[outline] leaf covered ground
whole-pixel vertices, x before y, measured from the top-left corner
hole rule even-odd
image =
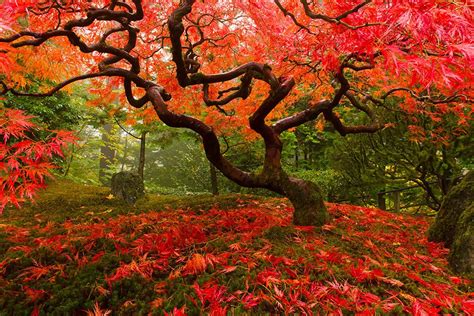
[[[334,221],[322,228],[296,227],[290,224],[292,209],[283,199],[254,199],[247,196],[197,197],[182,199],[164,197],[148,200],[134,207],[125,206],[107,198],[106,190],[69,184],[51,189],[37,205],[23,210],[12,210],[0,217],[0,315],[39,313],[60,315],[111,312],[115,315],[146,314],[196,315],[257,314],[399,314],[431,315],[441,313],[474,314],[474,295],[468,280],[450,273],[447,267],[447,250],[439,244],[427,242],[425,234],[429,224],[426,218],[389,213],[377,209],[335,204],[327,204]]]

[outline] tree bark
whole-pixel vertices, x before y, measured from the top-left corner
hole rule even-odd
[[[456,227],[456,232],[448,257],[448,261],[454,272],[464,274],[474,274],[474,203],[471,203],[469,207],[463,211],[458,220]]]
[[[294,153],[295,163],[295,167],[298,168],[299,168],[299,158],[298,147],[298,143],[297,146],[296,145]]]
[[[123,172],[125,168],[125,165],[126,159],[128,155],[128,136],[129,135],[125,134],[125,140],[124,149],[122,157],[121,170],[119,171]]]
[[[325,206],[322,193],[319,187],[315,183],[295,178],[290,177],[283,180],[281,185],[285,195],[290,201],[294,207],[293,224],[305,226],[321,226],[325,224],[329,221],[330,217]]]
[[[144,179],[144,171],[145,163],[146,143],[146,136],[147,132],[142,132],[140,139],[140,146],[139,161],[137,173],[141,178],[143,182]]]
[[[75,150],[75,145],[73,144],[71,145],[71,149],[70,158],[68,160],[66,168],[63,174],[64,178],[65,177],[69,174],[70,168],[74,158]]]

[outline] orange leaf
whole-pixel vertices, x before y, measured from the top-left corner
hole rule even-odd
[[[198,274],[203,272],[206,270],[207,264],[205,258],[205,257],[200,254],[193,254],[193,256],[186,263],[183,269],[186,275],[187,274]]]

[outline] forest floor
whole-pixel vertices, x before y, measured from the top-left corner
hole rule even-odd
[[[447,267],[447,250],[440,244],[427,242],[425,235],[431,219],[387,212],[376,209],[339,204],[327,204],[333,220],[321,228],[291,226],[292,209],[284,199],[267,199],[241,195],[175,197],[167,196],[150,196],[129,207],[111,196],[106,188],[79,185],[60,181],[41,194],[36,203],[17,210],[7,210],[0,218],[0,315],[56,314],[125,315],[149,314],[157,315],[296,314],[400,314],[429,315],[444,313],[474,315],[474,295],[471,281],[451,273]]]

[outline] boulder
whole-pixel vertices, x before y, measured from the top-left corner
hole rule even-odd
[[[111,181],[111,193],[118,198],[122,199],[129,204],[133,204],[140,198],[144,196],[144,185],[143,180],[138,174],[126,171],[122,171],[113,175]]]
[[[474,273],[474,171],[470,171],[464,177],[461,182],[450,190],[443,201],[439,212],[434,223],[430,228],[428,234],[428,240],[436,242],[444,242],[446,247],[450,248],[448,259],[450,266],[454,272],[464,274],[470,274]]]
[[[464,177],[461,182],[452,188],[450,190],[444,199],[434,222],[428,232],[428,240],[435,242],[444,242],[446,247],[450,248],[452,243],[453,243],[457,225],[458,225],[458,221],[461,215],[474,201],[474,171],[469,171]]]
[[[474,203],[470,203],[472,204],[463,212],[459,218],[453,243],[452,243],[448,259],[450,265],[454,272],[459,273],[474,274]]]

